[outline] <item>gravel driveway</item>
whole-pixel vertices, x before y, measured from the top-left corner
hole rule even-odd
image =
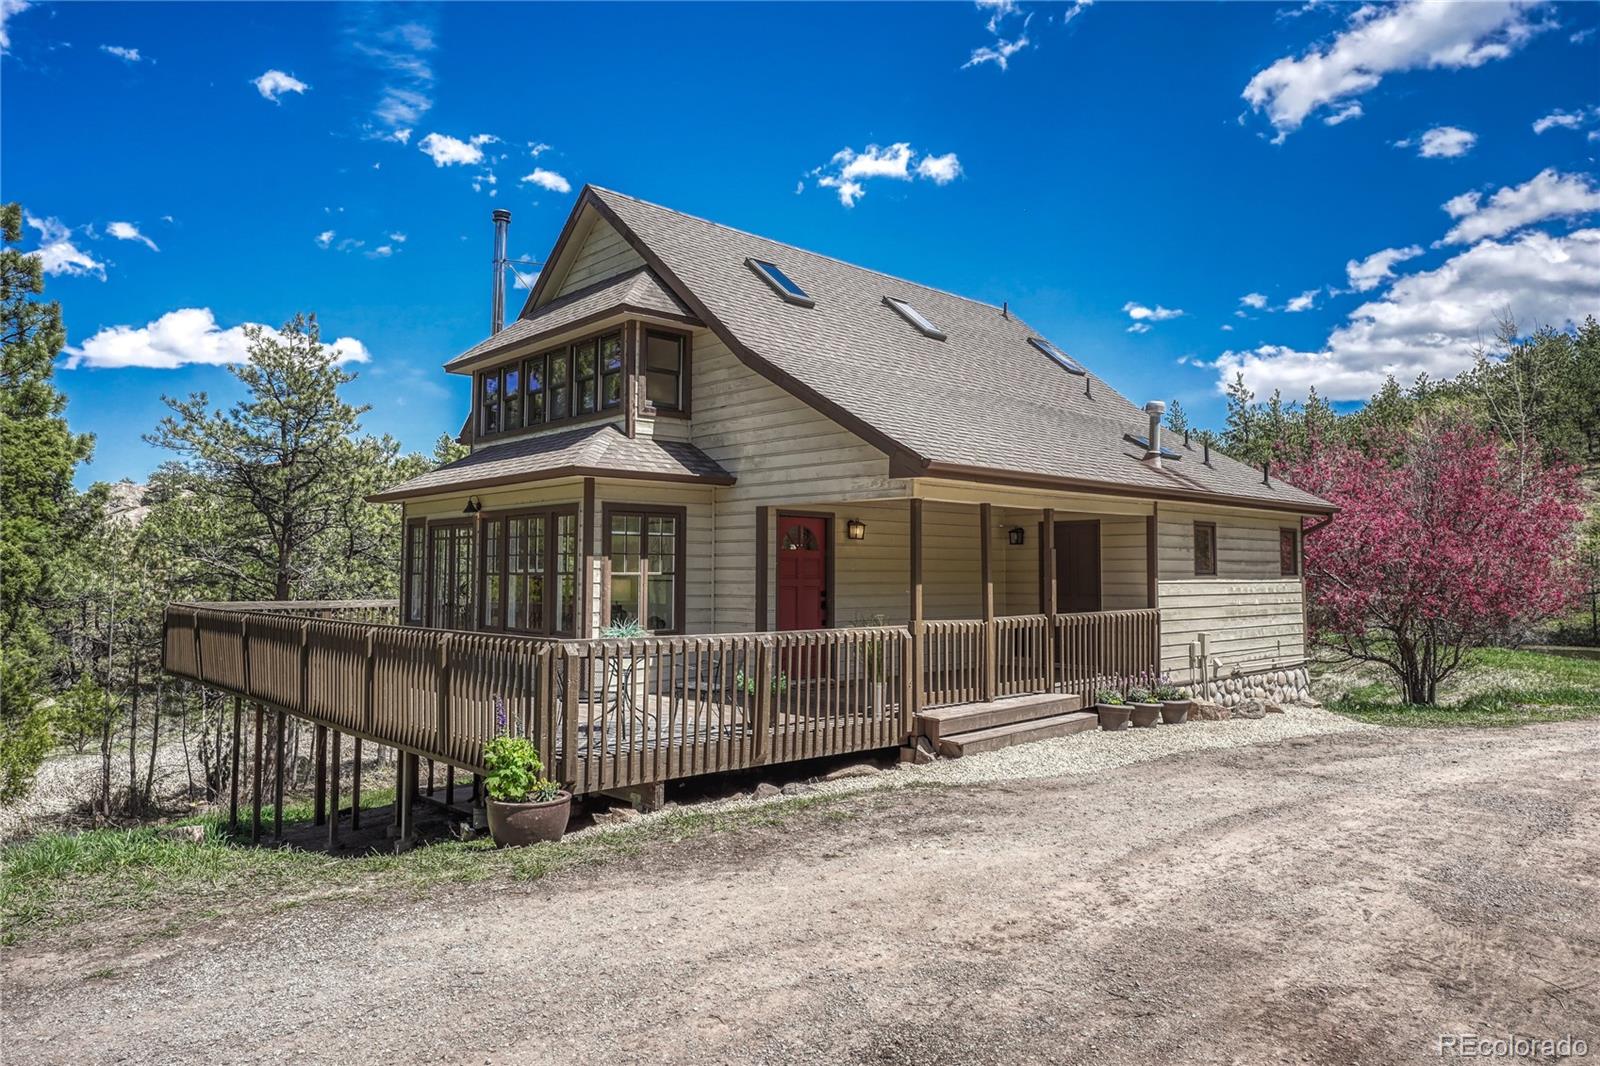
[[[635,857],[528,885],[467,886],[385,908],[309,905],[248,925],[228,920],[133,950],[30,943],[5,958],[5,1059],[35,1063],[664,1063],[1363,1062],[1437,1061],[1440,1034],[1579,1036],[1600,1056],[1600,726],[1577,723],[1498,731],[1353,730],[1180,755],[1081,775],[932,790],[882,789],[848,797],[775,826],[652,845]]]

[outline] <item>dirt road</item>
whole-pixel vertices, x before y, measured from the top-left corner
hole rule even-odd
[[[470,886],[387,908],[301,907],[245,929],[227,922],[128,954],[55,954],[47,941],[19,948],[5,959],[5,1059],[33,1063],[662,1063],[1437,1062],[1440,1034],[1579,1036],[1600,1056],[1600,726],[1573,724],[1498,731],[1366,731],[1181,756],[1076,778],[977,789],[874,793],[843,800],[776,829],[754,829],[653,846],[634,858],[527,886]]]

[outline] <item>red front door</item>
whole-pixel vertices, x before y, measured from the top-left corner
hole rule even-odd
[[[828,519],[820,517],[790,516],[780,515],[778,520],[777,573],[778,630],[804,630],[825,628],[828,624],[827,573]]]

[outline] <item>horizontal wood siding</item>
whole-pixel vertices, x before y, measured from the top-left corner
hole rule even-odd
[[[618,232],[605,221],[597,219],[579,248],[558,290],[551,294],[552,299],[644,264],[643,260]]]
[[[905,482],[888,478],[888,456],[743,365],[711,332],[699,329],[693,340],[693,442],[737,477],[736,485],[717,488],[714,539],[715,629],[724,632],[748,631],[754,623],[756,507],[768,505],[804,510],[811,504],[905,494]],[[774,576],[769,570],[769,615],[775,609]],[[855,606],[836,604],[835,616],[848,619]],[[767,552],[773,551],[776,523],[770,524]],[[906,586],[902,572],[899,588],[903,600]]]
[[[1163,670],[1187,677],[1190,643],[1207,633],[1210,656],[1221,664],[1225,674],[1235,669],[1245,673],[1303,663],[1305,656],[1302,579],[1282,576],[1279,554],[1279,529],[1300,525],[1296,515],[1162,504],[1159,511],[1158,534]],[[1193,526],[1196,521],[1215,523],[1217,535],[1217,575],[1202,577],[1194,575]]]

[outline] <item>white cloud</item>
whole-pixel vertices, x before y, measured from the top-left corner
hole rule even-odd
[[[853,207],[865,194],[864,181],[882,178],[910,182],[915,176],[944,186],[962,174],[961,164],[955,152],[940,155],[926,154],[919,159],[916,152],[908,142],[896,142],[886,147],[870,144],[862,152],[846,147],[835,153],[827,165],[809,171],[819,187],[834,190],[840,201],[845,207]],[[797,192],[803,189],[803,180]]]
[[[101,51],[130,63],[138,63],[142,58],[139,48],[132,48],[103,44],[99,46]]]
[[[0,54],[9,49],[10,41],[8,24],[11,18],[27,10],[34,5],[29,0],[0,0]]]
[[[532,157],[536,159],[542,154],[552,148],[549,144],[542,142],[529,142],[527,146]]]
[[[329,248],[335,235],[335,230],[329,229],[318,234],[315,238],[315,243],[320,247],[324,249]]]
[[[1003,71],[1008,69],[1010,59],[1013,55],[1029,46],[1031,42],[1025,34],[1013,40],[997,38],[993,45],[985,45],[974,49],[962,69],[965,69],[993,62]]]
[[[1277,132],[1280,142],[1319,109],[1346,102],[1373,89],[1388,75],[1408,70],[1473,68],[1510,55],[1544,26],[1530,21],[1530,9],[1537,5],[1519,0],[1485,0],[1473,3],[1447,3],[1412,0],[1393,6],[1364,4],[1353,12],[1346,28],[1325,47],[1314,46],[1298,58],[1284,56],[1256,74],[1241,93],[1256,113],[1264,113]]]
[[[992,42],[973,49],[961,69],[967,69],[992,63],[1003,72],[1007,70],[1012,56],[1034,44],[1027,34],[1033,19],[1032,12],[1023,12],[1016,0],[976,0],[976,6],[989,15],[984,28],[993,38]],[[1093,0],[1078,0],[1053,10],[1059,12],[1059,22],[1061,26],[1067,25],[1091,4]],[[1015,29],[1008,29],[1007,22],[1020,15],[1020,24],[1013,23]],[[1053,14],[1049,21],[1055,22],[1057,17]]]
[[[160,250],[151,239],[141,233],[135,224],[124,221],[113,221],[108,224],[107,233],[112,237],[119,240],[128,240],[142,242],[155,252]]]
[[[1147,322],[1137,321],[1127,327],[1126,332],[1137,334],[1141,334],[1149,332],[1153,327]]]
[[[1534,223],[1557,218],[1574,218],[1600,210],[1600,192],[1586,174],[1562,174],[1551,167],[1521,185],[1501,188],[1485,202],[1477,191],[1462,194],[1446,202],[1442,208],[1458,221],[1439,243],[1444,245],[1470,243],[1486,238],[1499,237]]]
[[[346,28],[346,39],[350,47],[381,80],[372,116],[378,126],[377,139],[407,143],[413,128],[433,106],[432,92],[435,75],[428,57],[437,48],[432,26],[416,18],[396,23],[386,21],[394,12],[403,11],[410,16],[419,10],[410,6],[361,5],[348,8],[353,16]]]
[[[209,308],[184,308],[167,313],[142,327],[120,325],[104,328],[76,347],[66,347],[66,367],[116,368],[125,367],[171,369],[187,365],[221,365],[246,361],[248,341],[243,324],[222,330]],[[368,362],[371,356],[364,344],[355,338],[342,337],[326,345],[336,351],[336,362]]]
[[[468,165],[482,163],[484,158],[483,145],[499,140],[490,134],[473,135],[466,142],[451,136],[436,133],[429,133],[419,143],[419,149],[431,157],[437,167],[452,165]]]
[[[1185,312],[1180,309],[1169,309],[1159,305],[1153,308],[1132,301],[1128,301],[1121,309],[1131,317],[1136,320],[1163,321],[1182,316]]]
[[[390,241],[398,244],[405,243],[408,239],[407,234],[400,232],[392,232],[387,235]]]
[[[1360,102],[1352,101],[1325,115],[1322,120],[1325,125],[1334,126],[1363,117],[1364,111]]]
[[[1557,109],[1535,121],[1532,125],[1533,133],[1541,134],[1552,129],[1578,129],[1595,122],[1600,118],[1600,107],[1588,107],[1569,112],[1563,109]]]
[[[921,177],[929,179],[940,185],[949,183],[961,174],[960,162],[954,152],[939,156],[925,155],[917,164],[916,172]]]
[[[1234,327],[1230,324],[1224,324],[1219,327],[1221,331],[1231,332],[1234,331]]]
[[[95,259],[91,254],[76,247],[71,238],[72,230],[55,217],[41,218],[25,213],[25,223],[39,233],[38,247],[30,253],[40,259],[43,273],[53,276],[94,276],[104,281],[106,277],[106,264]]]
[[[1321,293],[1320,287],[1304,292],[1288,300],[1283,309],[1287,313],[1297,313],[1314,308],[1316,299]]]
[[[1423,158],[1456,158],[1469,152],[1478,139],[1476,133],[1451,126],[1429,128],[1416,140],[1408,138],[1395,142],[1395,147],[1408,148],[1414,146],[1418,147],[1418,155]]]
[[[391,245],[385,244],[376,247],[364,253],[369,258],[387,258],[392,256],[395,250]]]
[[[1312,386],[1330,400],[1366,399],[1390,375],[1407,384],[1424,372],[1437,381],[1471,367],[1476,346],[1493,335],[1499,315],[1509,310],[1526,329],[1546,324],[1559,327],[1579,321],[1600,305],[1600,229],[1583,229],[1560,237],[1533,230],[1503,242],[1488,239],[1460,252],[1435,269],[1398,278],[1381,297],[1356,308],[1319,351],[1303,351],[1272,344],[1245,351],[1227,351],[1212,365],[1219,370],[1219,390],[1239,371],[1258,395],[1281,389],[1287,396],[1302,395]]]
[[[1239,302],[1244,306],[1258,310],[1265,308],[1268,302],[1268,296],[1257,292],[1252,292],[1240,297]]]
[[[536,167],[532,172],[520,180],[525,183],[530,183],[552,192],[564,194],[570,192],[571,186],[567,179],[555,171],[540,167]]]
[[[284,93],[292,92],[298,94],[303,94],[310,88],[307,84],[284,72],[276,69],[270,69],[251,81],[262,97],[277,103]]]
[[[1396,264],[1423,254],[1423,248],[1414,245],[1409,247],[1383,249],[1360,260],[1349,260],[1346,265],[1347,278],[1352,292],[1366,292],[1394,276],[1393,268]]]

